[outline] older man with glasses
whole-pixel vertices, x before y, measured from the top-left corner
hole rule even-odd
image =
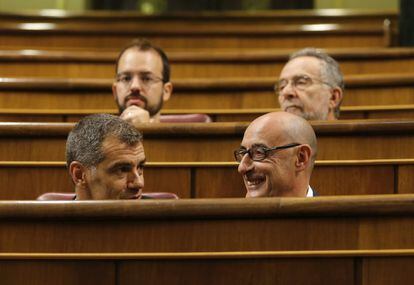
[[[286,112],[272,112],[264,115],[254,120],[248,127],[245,132],[240,148],[234,152],[235,160],[239,162],[238,171],[242,175],[247,192],[245,197],[314,197],[315,193],[310,186],[309,183],[315,160],[317,151],[317,143],[315,134],[311,126],[307,121],[300,117]]]
[[[162,49],[153,45],[149,41],[143,40],[136,40],[122,50],[118,57],[116,65],[116,76],[112,88],[114,99],[118,106],[121,118],[133,124],[145,122],[159,122],[160,118],[160,112],[164,103],[170,98],[173,87],[170,81],[170,68],[168,58]]]
[[[282,70],[278,81],[275,85],[274,89],[278,97],[279,103],[282,110],[288,112],[298,115],[307,120],[336,120],[339,116],[340,107],[343,97],[344,84],[343,77],[338,64],[335,60],[323,51],[312,48],[305,48],[291,55],[289,60]]]

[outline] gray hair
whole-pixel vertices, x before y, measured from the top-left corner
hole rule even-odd
[[[334,88],[339,87],[344,93],[345,83],[344,85],[343,75],[340,69],[338,62],[322,50],[314,48],[309,47],[300,50],[290,55],[289,60],[290,61],[296,58],[305,56],[314,57],[318,59],[322,62],[321,74],[321,78],[326,81]],[[340,106],[341,102],[340,101],[335,110],[335,116],[339,118]]]
[[[142,134],[130,124],[116,116],[105,114],[96,114],[85,117],[77,123],[68,136],[66,146],[66,161],[68,168],[72,161],[78,161],[87,167],[95,166],[105,159],[104,155],[102,151],[102,144],[105,138],[112,136],[129,145],[134,145],[139,142],[142,142]]]

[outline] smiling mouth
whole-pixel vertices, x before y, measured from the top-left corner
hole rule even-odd
[[[256,186],[261,184],[261,182],[262,184],[264,180],[262,179],[256,179],[254,180],[246,180],[248,186]]]
[[[259,176],[257,175],[253,176],[249,175],[245,175],[244,180],[245,178],[246,186],[248,186],[250,188],[255,188],[264,183],[266,179],[264,178],[266,177]]]

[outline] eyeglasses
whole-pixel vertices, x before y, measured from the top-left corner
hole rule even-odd
[[[277,83],[274,86],[274,90],[277,96],[278,95],[284,90],[284,88],[288,85],[289,81],[293,82],[292,83],[292,85],[295,89],[303,91],[312,85],[316,82],[327,85],[331,87],[333,86],[330,83],[320,80],[316,78],[312,78],[308,76],[304,75],[294,76],[291,80],[285,80],[286,79],[281,80]]]
[[[267,147],[259,145],[254,145],[249,149],[244,149],[242,148],[234,151],[234,154],[235,160],[240,163],[245,154],[248,154],[250,158],[254,161],[261,161],[265,159],[269,154],[269,152],[277,150],[285,149],[290,148],[301,145],[300,143],[292,143],[285,145],[281,146]]]
[[[138,78],[139,83],[142,88],[147,89],[158,82],[163,81],[163,79],[157,76],[150,73],[139,73],[135,74],[129,73],[121,73],[117,75],[116,81],[123,85],[123,87],[128,88],[130,87],[133,81],[134,77],[135,76],[139,77]]]

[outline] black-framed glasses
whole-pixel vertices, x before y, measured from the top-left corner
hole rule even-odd
[[[331,87],[333,86],[329,83],[325,81],[315,78],[310,77],[306,75],[297,75],[299,76],[295,76],[290,80],[286,80],[286,79],[281,80],[274,85],[274,90],[277,96],[278,95],[279,95],[289,83],[291,80],[292,84],[292,85],[295,89],[303,91],[314,84],[315,82],[327,85]]]
[[[261,161],[265,159],[269,154],[269,152],[284,149],[290,148],[301,145],[300,143],[290,143],[290,144],[279,146],[268,147],[260,145],[254,145],[249,149],[244,149],[242,148],[234,151],[234,154],[235,160],[240,163],[245,154],[248,154],[250,158],[254,161]]]
[[[153,85],[154,84],[161,81],[164,82],[162,78],[155,75],[151,73],[141,72],[143,73],[132,73],[127,72],[123,73],[117,74],[116,81],[123,85],[125,88],[129,88],[131,85],[135,75],[136,77],[137,75],[139,83],[142,88],[147,89]]]

